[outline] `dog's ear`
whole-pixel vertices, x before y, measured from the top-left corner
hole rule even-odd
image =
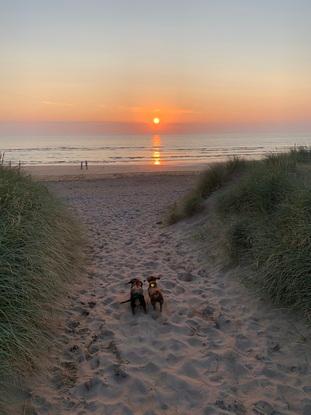
[[[133,284],[135,280],[136,279],[131,279],[130,282],[129,280],[127,284]]]
[[[155,277],[156,280],[160,280],[161,277]]]

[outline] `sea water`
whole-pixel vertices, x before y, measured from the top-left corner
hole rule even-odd
[[[78,164],[82,161],[87,160],[89,164],[103,165],[130,164],[140,165],[144,164],[163,165],[204,163],[218,161],[234,156],[239,156],[247,158],[260,158],[269,153],[286,151],[295,146],[311,146],[311,133],[271,134],[266,133],[256,134],[247,133],[239,134],[220,133],[214,134],[207,134],[147,135],[107,135],[85,136],[22,136],[0,137],[0,151],[5,152],[4,161],[8,163],[17,164],[20,160],[23,165],[58,165],[62,164],[73,165]]]

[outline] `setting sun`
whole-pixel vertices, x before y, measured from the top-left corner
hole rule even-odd
[[[311,415],[311,360],[310,355],[311,252],[311,202],[311,0],[83,0],[0,0],[0,261],[0,315],[0,415],[132,414],[256,414]],[[49,364],[35,367],[39,381],[30,381],[36,361],[49,359]],[[43,309],[51,312],[57,301],[57,314],[46,320],[41,317]],[[202,282],[212,269],[213,273],[207,284]],[[271,306],[277,300],[279,308],[275,314]],[[212,244],[227,249],[208,250]],[[245,272],[237,274],[241,262]]]

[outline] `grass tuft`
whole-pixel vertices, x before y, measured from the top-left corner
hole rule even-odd
[[[223,163],[219,163],[209,166],[207,170],[200,175],[198,182],[194,190],[188,194],[180,201],[172,206],[167,217],[167,223],[170,225],[188,217],[190,217],[203,210],[203,202],[213,193],[219,189],[245,169],[247,162],[237,157],[234,157]]]
[[[63,295],[65,284],[75,278],[81,264],[77,259],[81,254],[81,234],[77,225],[58,200],[53,197],[44,186],[34,182],[30,178],[11,170],[0,168],[0,408],[6,404],[10,392],[22,384],[26,374],[30,373],[35,369],[40,356],[53,340],[51,329],[54,311]]]
[[[290,192],[293,185],[293,181],[291,175],[292,170],[287,169],[287,164],[278,164],[274,158],[271,164],[271,157],[264,162],[255,162],[242,177],[223,194],[223,196],[218,198],[218,209],[225,214],[229,212],[234,213],[250,212],[254,214],[260,212],[265,213],[272,212],[275,208],[286,196]]]
[[[194,192],[188,194],[182,198],[180,202],[174,204],[170,209],[166,221],[168,225],[172,225],[187,217],[190,217],[202,210],[202,199],[198,193],[194,191]]]

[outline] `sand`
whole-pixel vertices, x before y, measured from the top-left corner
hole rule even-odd
[[[27,174],[31,174],[33,178],[42,181],[52,181],[95,180],[110,177],[122,177],[126,176],[148,174],[157,175],[166,174],[164,175],[173,174],[196,173],[206,169],[207,163],[186,164],[176,163],[165,164],[164,162],[159,165],[151,164],[117,164],[95,165],[89,164],[87,170],[84,165],[82,170],[79,165],[63,165],[51,166],[47,165],[29,166],[22,166],[22,171]]]
[[[216,261],[212,260],[199,238],[200,218],[168,227],[162,225],[163,215],[169,205],[190,189],[195,179],[193,175],[163,175],[126,177],[93,181],[73,181],[49,183],[49,187],[69,205],[87,228],[89,238],[87,274],[72,286],[65,313],[65,329],[60,335],[60,345],[50,355],[49,366],[41,381],[33,384],[31,392],[31,402],[36,414],[103,415],[142,415],[275,414],[311,414],[310,329],[294,315],[278,309],[254,295]],[[152,274],[161,277],[160,283],[165,299],[163,314],[149,310],[146,315],[141,311],[132,317],[129,304],[119,304],[128,298],[129,288],[126,283],[133,277],[145,278]]]

